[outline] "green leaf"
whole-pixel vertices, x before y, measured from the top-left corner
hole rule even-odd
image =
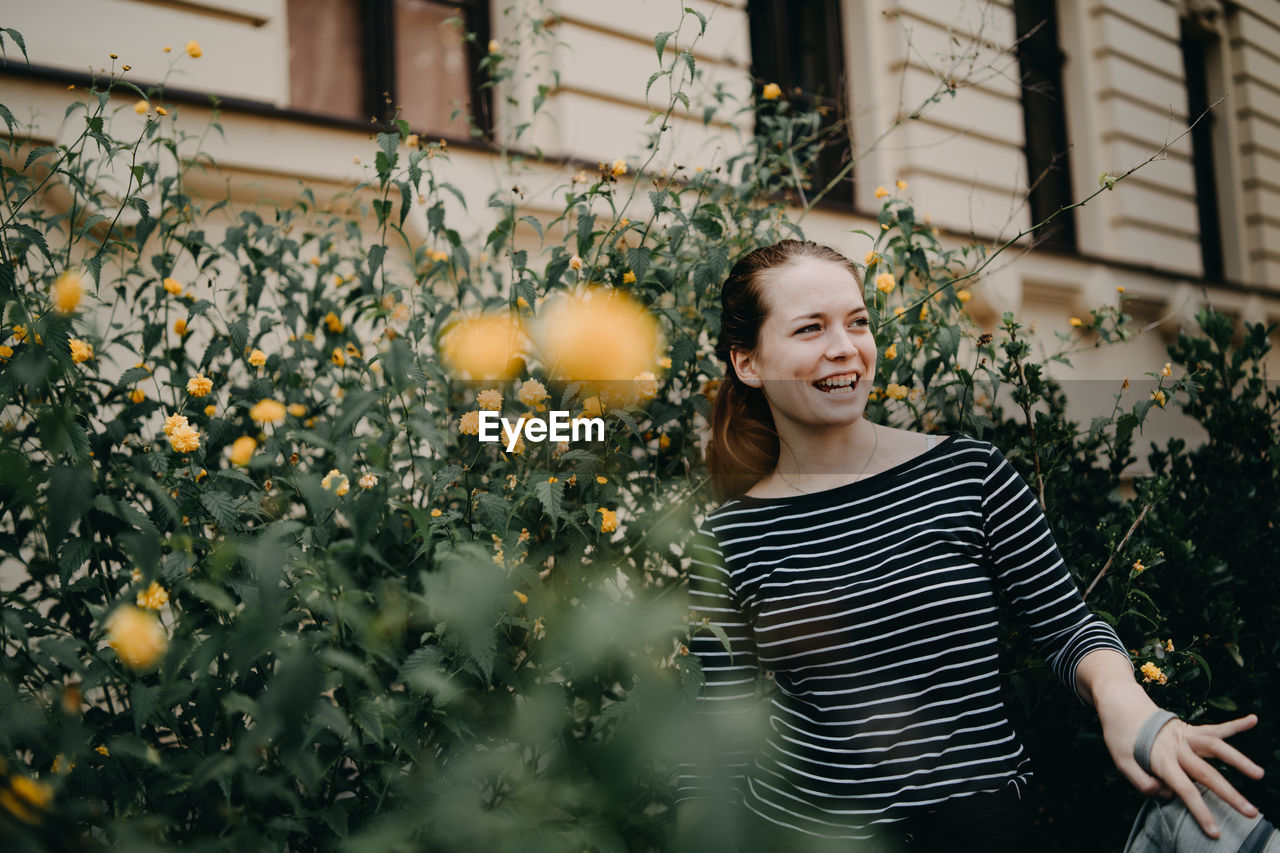
[[[563,486],[561,482],[551,483],[547,481],[542,481],[535,484],[534,491],[547,515],[554,519],[562,517]]]
[[[238,501],[221,492],[213,491],[208,491],[201,494],[201,502],[218,524],[226,531],[235,530],[238,526],[238,517],[237,513]]]
[[[658,60],[661,64],[667,42],[676,33],[673,31],[664,31],[656,34],[654,40],[654,45]]]

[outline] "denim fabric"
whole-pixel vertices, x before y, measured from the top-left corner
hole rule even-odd
[[[1124,853],[1280,853],[1280,832],[1273,827],[1268,832],[1262,816],[1247,818],[1202,785],[1196,784],[1222,830],[1218,839],[1208,837],[1180,799],[1176,797],[1166,802],[1154,799],[1148,799],[1140,810]]]

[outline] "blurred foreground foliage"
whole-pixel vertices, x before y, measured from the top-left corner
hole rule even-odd
[[[692,47],[665,33],[654,44],[669,96],[644,159],[607,164],[562,186],[562,212],[551,220],[528,213],[517,189],[485,199],[493,221],[477,246],[450,224],[477,203],[451,184],[447,145],[421,142],[403,122],[378,133],[370,178],[337,207],[302,191],[295,205],[250,209],[190,194],[187,174],[216,168],[160,89],[142,91],[114,73],[67,107],[64,143],[38,145],[7,108],[0,215],[0,559],[19,581],[0,592],[0,830],[8,849],[391,849],[654,850],[672,845],[674,764],[715,739],[686,709],[702,678],[687,642],[682,545],[709,500],[701,441],[717,380],[718,285],[740,253],[801,232],[793,214],[829,123],[769,91],[752,106],[715,92],[705,117],[751,109],[757,134],[714,169],[650,169],[697,73]],[[1064,337],[1064,354],[1036,358],[1015,317],[984,334],[964,309],[990,255],[978,247],[947,248],[907,202],[887,192],[864,264],[882,359],[870,418],[910,429],[967,432],[999,444],[1041,495],[1064,551],[1091,599],[1135,648],[1135,663],[1160,666],[1156,700],[1195,721],[1255,711],[1264,723],[1242,746],[1265,764],[1275,758],[1276,625],[1277,393],[1260,374],[1269,331],[1202,313],[1203,335],[1179,335],[1154,396],[1079,426],[1046,369],[1073,347],[1129,337],[1124,306],[1100,309]],[[1011,706],[1028,738],[1061,850],[1121,839],[1138,798],[1110,767],[1091,717],[1012,636],[1007,657]],[[459,427],[493,400],[506,416],[535,415],[547,407],[606,414],[606,439],[573,447],[532,443],[511,454]],[[609,334],[547,326],[558,300],[590,283],[621,291],[655,318],[665,343],[648,370],[627,341],[643,331],[619,312],[585,316]],[[1121,481],[1149,408],[1174,401],[1208,430],[1206,443],[1151,448],[1152,475],[1126,500]],[[621,383],[597,387],[563,371],[577,334]],[[481,366],[461,352],[451,373],[438,361],[442,338],[469,328],[486,351]],[[484,60],[495,86],[512,74],[499,51]],[[460,381],[457,365],[496,370],[493,381]],[[1253,801],[1280,814],[1270,778]]]

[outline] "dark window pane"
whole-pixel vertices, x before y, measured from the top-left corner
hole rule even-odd
[[[289,50],[290,108],[302,111],[353,119],[367,118],[363,104],[364,88],[361,72],[361,21],[359,0],[287,0],[287,34]]]
[[[822,113],[826,141],[817,160],[811,167],[812,193],[818,193],[852,159],[847,117],[847,100],[841,32],[839,0],[750,0],[748,7],[752,52],[752,72],[760,85],[771,82],[780,86],[797,109],[816,106]],[[852,176],[848,175],[824,198],[852,205]]]
[[[1200,119],[1191,130],[1191,135],[1202,262],[1205,278],[1221,282],[1225,277],[1225,271],[1218,191],[1215,170],[1214,138],[1216,115],[1210,108],[1208,65],[1217,37],[1215,33],[1195,26],[1184,18],[1182,26],[1182,47],[1188,97],[1189,120]]]
[[[1060,208],[1071,203],[1072,189],[1062,77],[1063,56],[1059,42],[1055,1],[1051,0],[1015,0],[1014,7],[1019,42],[1018,47],[1029,181],[1029,205],[1033,223],[1042,222]],[[1067,210],[1060,214],[1034,237],[1037,244],[1074,252],[1076,245],[1074,210]]]
[[[414,128],[458,138],[469,137],[468,114],[470,110],[471,93],[469,52],[463,38],[463,28],[445,21],[460,16],[457,5],[415,0],[395,0],[394,10],[395,70],[393,99],[402,109],[401,116]]]

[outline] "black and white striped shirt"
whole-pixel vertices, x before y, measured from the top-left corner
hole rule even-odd
[[[691,642],[706,675],[697,710],[722,721],[760,704],[760,673],[777,685],[763,705],[767,720],[762,737],[722,756],[723,765],[745,806],[769,821],[813,835],[866,839],[879,826],[902,820],[947,800],[1012,785],[1020,792],[1030,774],[1029,761],[1006,716],[999,685],[997,594],[1006,599],[1056,675],[1074,690],[1076,665],[1087,653],[1104,647],[1126,653],[1114,630],[1087,610],[1028,486],[995,446],[981,440],[954,434],[898,466],[844,486],[789,498],[734,497],[708,516],[691,548],[690,601],[695,621],[706,619],[727,634],[730,650],[710,630],[699,630]],[[683,766],[676,801],[715,795],[706,766]]]

